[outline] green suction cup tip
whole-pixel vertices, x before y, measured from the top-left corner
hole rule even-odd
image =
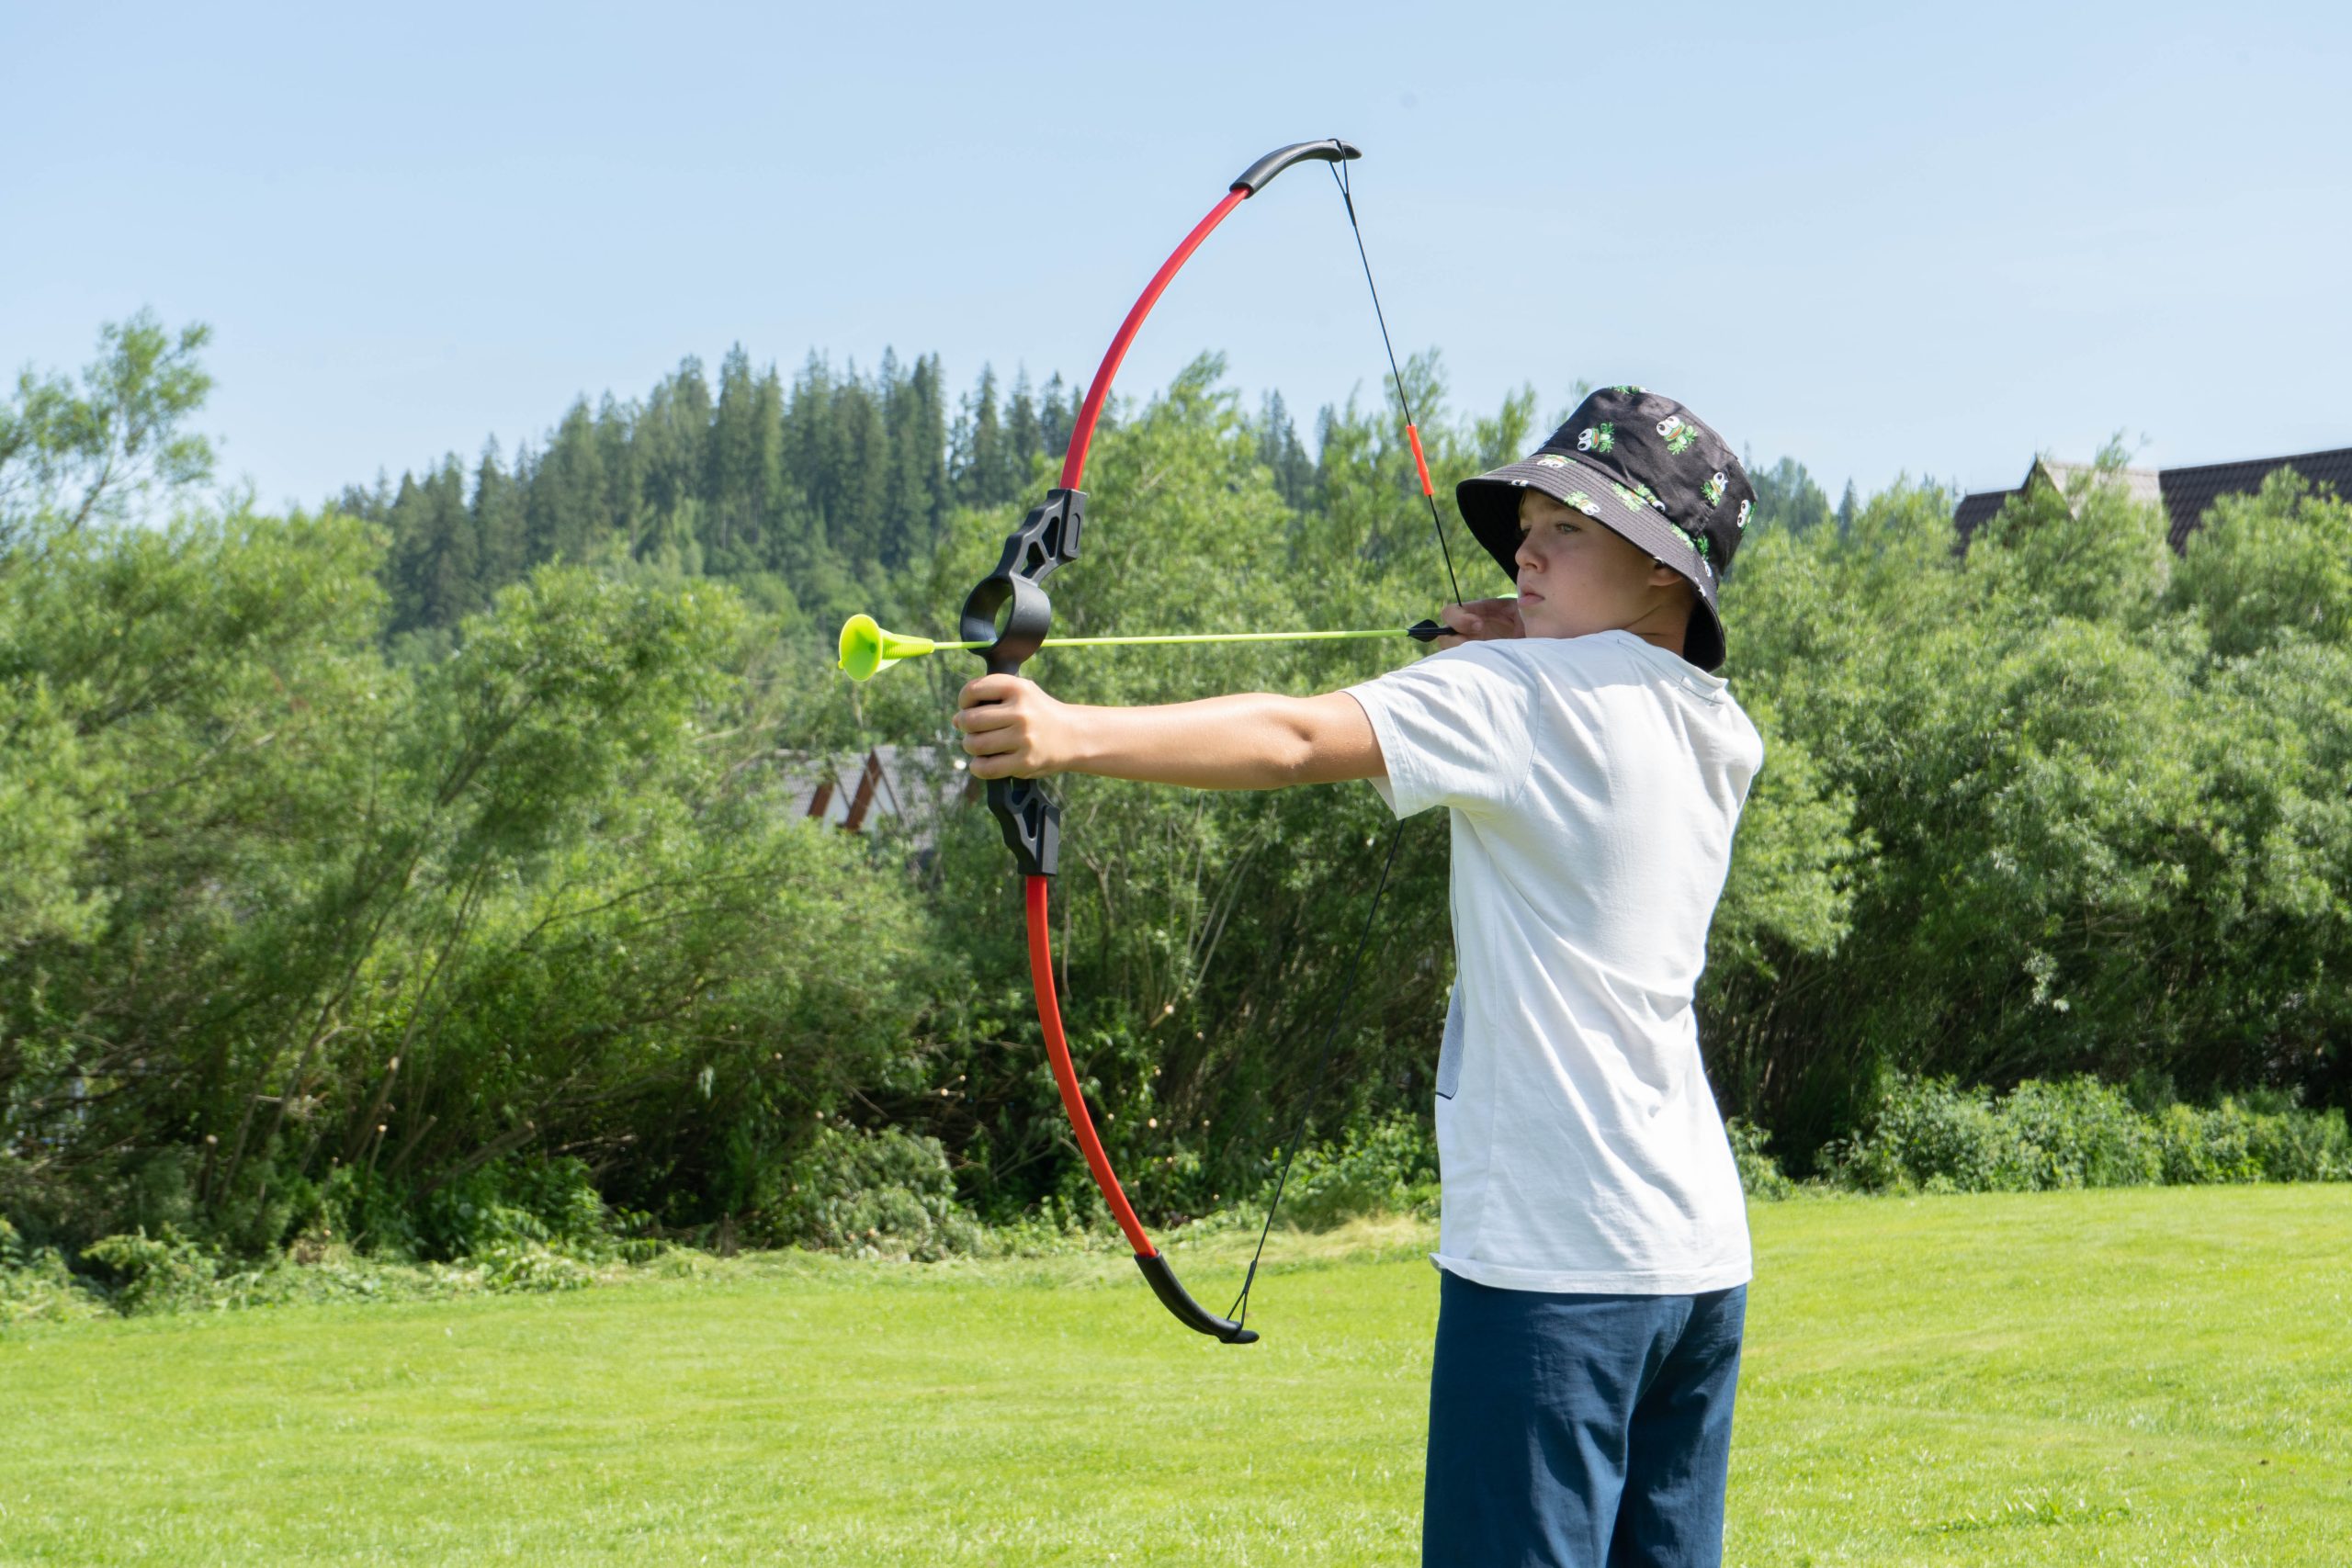
[[[854,680],[861,682],[871,679],[885,664],[883,630],[871,616],[860,613],[852,616],[844,624],[840,634],[838,648],[839,668]]]
[[[839,668],[856,681],[865,682],[899,660],[934,653],[938,645],[927,638],[887,631],[865,614],[851,616],[842,628],[838,648]]]

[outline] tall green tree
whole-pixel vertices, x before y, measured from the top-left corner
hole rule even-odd
[[[992,367],[985,366],[974,391],[966,397],[958,422],[954,460],[956,493],[964,505],[998,506],[1016,498],[1013,465],[999,407],[997,383]]]
[[[520,487],[503,467],[498,441],[493,437],[487,441],[475,471],[469,505],[475,539],[479,590],[474,604],[485,605],[495,590],[519,578],[526,570],[527,543],[525,533],[524,499]]]
[[[478,525],[467,504],[465,471],[454,453],[422,480],[405,478],[389,514],[394,542],[387,569],[393,609],[390,629],[394,633],[454,625],[481,603],[483,576]]]
[[[582,397],[568,411],[533,468],[526,489],[524,512],[527,558],[533,563],[586,560],[595,541],[611,534],[614,521],[607,501],[604,450],[587,400]]]
[[[209,438],[186,427],[186,421],[208,396],[212,381],[198,360],[210,330],[198,322],[170,334],[151,311],[142,310],[120,323],[107,323],[98,333],[98,354],[76,383],[60,373],[19,372],[13,397],[0,406],[0,555],[8,552],[34,529],[51,538],[96,523],[123,520],[160,496],[178,495],[210,478],[214,454]]]

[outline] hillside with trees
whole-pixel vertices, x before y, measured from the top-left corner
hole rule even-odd
[[[578,402],[529,447],[436,463],[287,516],[210,489],[201,334],[140,318],[108,332],[84,378],[26,374],[0,421],[0,1164],[7,1235],[67,1247],[144,1227],[255,1253],[322,1233],[409,1255],[461,1256],[502,1225],[559,1229],[584,1208],[639,1233],[850,1245],[866,1232],[944,1249],[974,1220],[1089,1219],[1099,1203],[1061,1124],[1028,1005],[1014,890],[992,823],[963,802],[944,722],[968,665],[942,657],[854,688],[831,671],[830,634],[848,611],[942,630],[1066,441],[1076,389],[982,378],[951,406],[936,358],[782,375],[730,352],[713,389],[691,359],[639,401]],[[1756,465],[1770,502],[1724,589],[1734,688],[1767,739],[1698,1002],[1715,1092],[1800,1174],[1849,1167],[1944,1078],[1965,1095],[2091,1074],[2148,1113],[2233,1095],[2270,1114],[2351,1101],[2352,508],[2287,476],[2221,507],[2176,558],[2159,516],[2110,489],[2024,497],[1956,554],[1948,490],[1907,481],[1834,508],[1798,464]],[[1387,823],[1368,789],[1224,795],[1071,779],[1057,940],[1073,1043],[1115,1156],[1159,1219],[1205,1213],[1257,1194],[1307,1086]],[[1311,455],[1278,399],[1246,409],[1212,357],[1120,415],[1095,452],[1087,560],[1055,580],[1057,624],[1077,633],[1405,625],[1433,612],[1445,582],[1400,431],[1386,406],[1322,410]],[[1413,820],[1313,1128],[1317,1143],[1427,1161],[1424,1119],[1450,969],[1444,823]],[[1032,671],[1075,701],[1149,703],[1235,689],[1330,690],[1411,656],[1402,645],[1049,652]],[[790,809],[808,768],[888,741],[933,759],[936,803],[854,837]],[[1449,414],[1434,361],[1408,371],[1440,484],[1522,451],[1538,424],[1532,391],[1482,417]],[[1466,593],[1505,587],[1472,561]]]

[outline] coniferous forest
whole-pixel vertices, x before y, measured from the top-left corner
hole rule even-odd
[[[1101,1215],[1044,1072],[1003,848],[961,779],[944,722],[969,662],[942,655],[854,687],[831,670],[831,637],[848,613],[938,635],[1018,515],[1048,487],[1081,389],[1057,377],[950,387],[935,356],[783,373],[732,350],[712,380],[693,358],[637,400],[580,400],[529,445],[424,464],[286,515],[215,487],[201,332],[141,317],[107,330],[81,376],[28,370],[0,422],[0,1245],[77,1248],[128,1232],[253,1255],[320,1236],[418,1258],[594,1230],[942,1253],[975,1244],[980,1223],[1086,1226]],[[2218,507],[2176,556],[2159,514],[2109,486],[2023,495],[1959,553],[1948,488],[1916,480],[1834,504],[1794,458],[1750,459],[1762,504],[1724,592],[1734,689],[1767,739],[1698,998],[1711,1078],[1755,1177],[1961,1186],[2352,1174],[2341,1110],[2352,1097],[2352,507],[2285,474]],[[1255,1202],[1307,1097],[1388,823],[1368,789],[1220,795],[1070,779],[1057,940],[1073,1044],[1113,1153],[1160,1221]],[[1278,397],[1245,403],[1212,357],[1107,420],[1091,474],[1088,557],[1054,581],[1057,627],[1102,633],[1404,625],[1434,612],[1447,582],[1393,410],[1385,403],[1320,410],[1309,445]],[[1430,1077],[1450,973],[1444,824],[1414,820],[1311,1119],[1306,1215],[1426,1190]],[[1330,690],[1411,656],[1401,643],[1048,653],[1031,672],[1076,701],[1151,703],[1238,689]],[[1408,370],[1439,485],[1521,452],[1574,394],[1456,415],[1428,357]],[[806,815],[812,781],[852,775],[876,747],[899,759],[894,807],[854,834]],[[1507,588],[1447,512],[1468,595]]]

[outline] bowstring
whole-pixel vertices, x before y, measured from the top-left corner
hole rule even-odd
[[[1227,1315],[1238,1327],[1245,1323],[1250,1292],[1293,1166],[1327,1075],[1340,1027],[1345,1019],[1401,844],[1403,823],[1401,818],[1391,826],[1384,863],[1359,938],[1350,960],[1320,1046],[1308,1092],[1292,1133],[1242,1287]],[[1367,284],[1400,409],[1409,432],[1417,432],[1417,423],[1385,321],[1353,203],[1344,160],[1329,165],[1343,202]],[[1447,537],[1432,491],[1425,487],[1423,492],[1457,606],[1463,600]]]
[[[1344,162],[1328,165],[1340,194],[1363,270],[1399,405],[1408,431],[1417,431],[1418,425],[1385,321],[1352,199],[1349,177]],[[1424,494],[1448,575],[1450,584],[1457,606],[1464,603],[1446,534],[1433,492],[1425,488]]]

